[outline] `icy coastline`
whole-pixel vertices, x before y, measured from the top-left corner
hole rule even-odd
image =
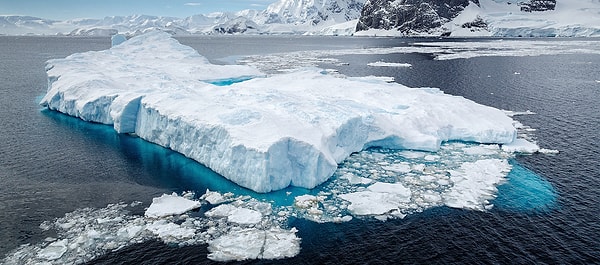
[[[146,140],[177,151],[207,166],[216,172],[242,186],[258,192],[267,192],[293,186],[312,188],[324,182],[334,173],[338,164],[352,153],[371,147],[433,151],[438,150],[442,142],[452,140],[474,142],[507,144],[513,142],[516,136],[513,120],[499,110],[478,104],[464,98],[447,95],[435,88],[411,88],[378,80],[354,79],[331,75],[317,68],[309,68],[268,76],[249,66],[233,65],[213,65],[191,48],[180,44],[166,33],[154,32],[139,36],[105,51],[74,54],[64,59],[49,60],[47,67],[48,90],[40,104],[48,108],[89,121],[112,125],[117,132],[134,134]],[[215,80],[247,80],[224,86],[215,85]]]

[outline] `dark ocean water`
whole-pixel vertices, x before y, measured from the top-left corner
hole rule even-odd
[[[598,264],[600,259],[600,112],[597,107],[600,97],[600,55],[563,55],[524,57],[487,57],[438,61],[429,54],[389,54],[385,55],[348,55],[336,57],[345,64],[321,65],[351,76],[379,75],[395,77],[396,81],[405,85],[438,87],[450,94],[463,96],[483,104],[503,109],[518,111],[530,110],[538,114],[515,117],[521,122],[538,130],[532,133],[541,147],[560,150],[556,155],[535,154],[516,158],[519,164],[547,180],[557,194],[552,208],[541,211],[518,211],[508,208],[496,207],[489,211],[481,212],[439,207],[394,221],[358,220],[340,224],[320,224],[300,219],[290,219],[290,226],[297,227],[302,241],[300,254],[294,258],[278,261],[250,261],[242,263],[336,264],[382,264],[386,263],[429,264]],[[111,42],[107,38],[26,37],[0,37],[0,144],[0,257],[24,243],[36,244],[52,234],[39,229],[39,224],[83,207],[104,207],[110,203],[140,201],[147,206],[153,197],[172,191],[215,189],[246,192],[201,166],[173,152],[129,136],[116,134],[111,127],[88,123],[58,113],[42,110],[36,103],[46,89],[45,61],[52,58],[61,58],[76,52],[107,49]],[[412,40],[378,38],[267,37],[204,37],[179,39],[213,60],[239,55],[304,50],[402,46]],[[95,259],[89,264],[208,264],[206,246],[171,247],[159,242],[147,242],[131,246]],[[366,67],[367,63],[380,60],[412,64],[410,68]]]

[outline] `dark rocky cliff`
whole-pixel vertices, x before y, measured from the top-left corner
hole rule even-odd
[[[362,11],[361,16],[357,24],[356,31],[362,31],[370,29],[392,30],[396,30],[405,35],[439,35],[450,34],[442,26],[456,17],[471,3],[473,3],[479,6],[479,0],[367,0]],[[506,4],[517,4],[522,12],[539,12],[555,10],[556,4],[556,0],[518,0],[514,2],[506,0]],[[475,20],[463,24],[461,27],[475,29],[486,29],[487,25],[486,20],[478,16]]]
[[[368,0],[363,8],[360,19],[357,25],[357,31],[372,29],[379,29],[390,30],[395,29],[407,35],[411,34],[428,33],[431,29],[438,28],[458,15],[468,5],[472,2],[479,5],[479,0]]]
[[[556,0],[530,0],[528,1],[519,3],[521,11],[529,12],[538,11],[545,11],[554,10],[556,5]]]

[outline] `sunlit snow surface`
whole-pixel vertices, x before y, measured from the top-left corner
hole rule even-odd
[[[103,254],[134,244],[157,239],[174,246],[208,244],[209,259],[220,261],[255,259],[276,259],[295,256],[299,253],[301,239],[296,236],[296,228],[288,226],[289,217],[303,218],[317,222],[332,222],[341,223],[363,218],[375,218],[381,220],[402,218],[435,207],[443,206],[480,211],[495,209],[513,211],[543,211],[551,209],[557,197],[551,183],[512,160],[520,152],[539,152],[553,154],[559,151],[539,148],[535,143],[534,129],[515,121],[513,125],[518,129],[519,139],[513,145],[481,144],[462,142],[444,142],[436,152],[374,148],[353,154],[343,160],[328,181],[305,194],[283,193],[271,196],[262,194],[259,200],[247,195],[242,196],[224,191],[203,191],[197,194],[165,195],[154,199],[143,215],[131,215],[131,211],[140,207],[140,203],[118,203],[99,209],[80,209],[55,220],[47,221],[40,225],[41,230],[56,230],[57,236],[36,244],[24,245],[10,253],[2,262],[6,264],[68,264],[88,261]],[[296,62],[318,63],[322,54],[335,56],[340,51],[321,51],[262,57],[247,57],[245,62],[268,72],[276,61],[279,69],[293,68]],[[412,47],[410,52],[448,49],[437,47]],[[519,112],[505,111],[507,116],[536,115],[528,111]],[[375,78],[363,78],[368,82],[390,81],[384,77]],[[465,51],[464,57],[476,56],[457,47],[455,55]],[[291,200],[283,200],[274,196],[291,196]],[[527,56],[538,51],[531,46]],[[289,61],[287,56],[292,56],[295,60]],[[352,54],[356,51],[343,51]],[[505,51],[498,50],[501,56]]]

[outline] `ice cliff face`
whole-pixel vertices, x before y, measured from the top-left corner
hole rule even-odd
[[[312,188],[326,181],[336,171],[337,165],[353,153],[369,147],[400,148],[433,151],[439,149],[442,142],[452,140],[507,144],[514,141],[516,133],[512,120],[499,110],[477,104],[464,98],[447,95],[435,88],[410,88],[397,84],[386,83],[376,78],[355,79],[332,76],[319,69],[306,69],[265,77],[257,70],[248,66],[232,65],[213,65],[191,48],[180,44],[165,33],[153,32],[136,37],[104,51],[74,54],[62,59],[49,60],[47,69],[49,87],[40,104],[48,108],[90,121],[111,125],[119,133],[131,133],[148,141],[176,151],[203,164],[225,177],[242,186],[258,192],[267,192],[293,186]],[[230,84],[221,87],[214,84]],[[248,80],[241,82],[222,82]]]
[[[392,1],[388,0],[368,0],[365,5],[358,23],[356,30],[361,31],[372,29],[395,30],[400,32],[405,35],[413,35],[428,34],[437,29],[454,18],[467,6],[471,3],[478,5],[478,0],[396,0]]]

